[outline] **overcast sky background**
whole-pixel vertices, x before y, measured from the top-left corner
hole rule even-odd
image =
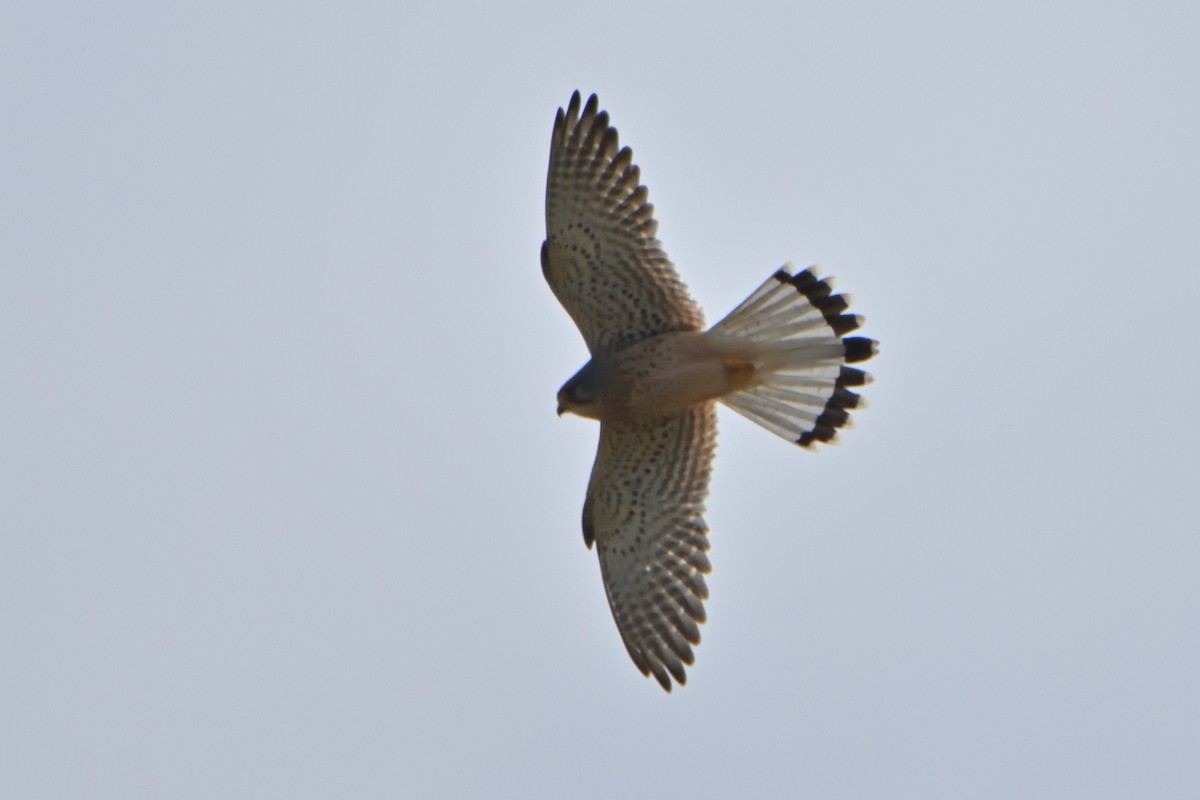
[[[1196,301],[1200,293],[1200,11],[1195,3],[956,3],[442,4],[437,11],[402,3],[52,3],[9,1],[0,16],[0,796],[16,798],[737,797],[1200,797],[1200,635]],[[583,342],[539,274],[545,170],[553,115],[575,89],[597,93],[644,171],[666,249],[714,322],[786,260],[834,273],[881,345],[866,409],[840,446],[810,455],[726,411],[709,509],[714,563],[708,621],[688,685],[668,696],[631,666],[578,523],[597,433],[594,423],[554,415],[556,389],[587,359]]]

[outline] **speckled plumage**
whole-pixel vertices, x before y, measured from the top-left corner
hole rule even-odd
[[[552,139],[546,198],[547,237],[542,250],[542,269],[551,288],[576,323],[591,353],[618,347],[652,334],[674,331],[700,331],[704,325],[703,314],[679,278],[656,237],[657,225],[629,147],[619,149],[617,131],[608,125],[608,113],[600,111],[594,94],[580,113],[580,99],[577,91],[565,112],[559,108]]]
[[[845,313],[849,303],[811,268],[797,273],[781,268],[722,321],[706,332],[702,314],[655,238],[657,226],[629,148],[620,148],[617,134],[593,94],[584,105],[577,91],[556,117],[552,139],[546,201],[547,235],[541,254],[544,277],[581,332],[593,359],[559,390],[559,413],[569,411],[601,421],[600,440],[583,510],[584,542],[597,548],[606,593],[621,637],[635,665],[670,692],[673,680],[683,685],[705,614],[708,539],[703,515],[716,439],[715,401],[720,401],[777,434],[804,447],[835,441],[837,429],[849,424],[848,410],[861,406],[859,395],[850,389],[867,383],[867,374],[847,364],[871,358],[877,347],[873,340],[845,335],[861,325],[861,317]]]
[[[669,691],[671,676],[681,684],[685,682],[684,664],[693,664],[692,646],[700,642],[698,624],[706,620],[702,602],[708,595],[703,575],[709,572],[707,530],[703,515],[716,439],[716,412],[711,400],[660,418],[624,425],[604,424],[584,506],[583,519],[585,541],[596,543],[603,581],[612,612],[632,660],[644,674],[651,673]]]

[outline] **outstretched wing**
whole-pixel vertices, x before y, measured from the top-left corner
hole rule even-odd
[[[686,682],[684,667],[693,663],[692,645],[700,644],[698,624],[706,620],[702,601],[708,597],[703,575],[709,572],[707,529],[703,516],[716,438],[716,413],[711,401],[656,420],[623,426],[602,422],[598,451],[588,488],[583,517],[584,536],[589,546],[596,542],[602,575],[613,616],[631,658],[644,675],[653,675],[666,691],[671,691],[671,677],[681,685]]]
[[[609,125],[607,112],[598,111],[598,98],[593,94],[582,109],[579,92],[574,93],[566,110],[559,108],[552,137],[546,196],[547,237],[541,252],[543,273],[554,293],[578,326],[591,353],[619,347],[654,334],[704,329],[703,314],[678,276],[656,238],[657,223],[629,147],[619,148],[617,130]]]

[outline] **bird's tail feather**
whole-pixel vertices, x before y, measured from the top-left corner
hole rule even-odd
[[[756,369],[744,389],[720,398],[729,407],[776,434],[807,448],[818,442],[835,443],[837,429],[850,424],[849,410],[866,406],[864,400],[850,388],[868,384],[870,375],[848,364],[864,361],[876,354],[877,343],[869,338],[845,336],[862,325],[862,317],[847,312],[850,297],[832,292],[832,281],[819,279],[815,266],[795,274],[786,266],[775,273],[733,311],[709,330],[711,335],[744,353]]]

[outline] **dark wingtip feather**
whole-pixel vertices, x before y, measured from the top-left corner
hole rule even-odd
[[[861,396],[854,392],[839,385],[835,385],[835,390],[829,402],[834,403],[839,407],[845,409],[853,409],[858,408],[864,405]]]
[[[796,444],[806,448],[811,448],[816,442],[831,443],[835,440],[837,434],[836,427],[825,420],[825,416],[824,412],[816,421],[812,430],[804,433],[796,440]]]
[[[826,320],[836,335],[841,337],[861,327],[864,321],[860,315],[854,314],[840,314],[835,316],[826,315]]]
[[[864,385],[870,381],[870,375],[861,370],[851,367],[842,367],[834,386],[834,390],[826,402],[825,408],[815,421],[813,428],[794,441],[797,445],[810,449],[818,442],[833,444],[837,439],[837,430],[850,424],[849,410],[865,407],[865,402],[861,396],[847,387]],[[872,340],[856,337],[844,340],[847,344],[847,361],[851,360],[850,353],[852,341],[855,349],[876,344]],[[862,345],[857,342],[865,342],[869,345]]]
[[[867,360],[878,353],[878,341],[865,337],[849,337],[842,340],[845,347],[845,359],[847,363],[854,363]]]
[[[575,90],[571,97],[564,115],[573,121],[579,118],[579,113],[581,102],[581,95],[579,91]]]
[[[863,324],[863,318],[859,315],[846,313],[850,304],[850,296],[832,293],[832,279],[820,279],[815,268],[809,267],[793,275],[784,270],[777,271],[774,276],[776,280],[790,285],[797,289],[813,306],[819,310],[834,333],[839,337],[857,329]]]
[[[863,386],[869,384],[872,379],[870,374],[858,368],[843,366],[840,371],[837,381],[837,386]]]
[[[792,286],[821,313],[831,330],[843,342],[845,363],[866,361],[878,352],[878,342],[865,337],[847,337],[846,335],[862,326],[864,320],[860,315],[847,313],[850,303],[849,295],[832,293],[832,279],[821,279],[816,268],[809,267],[793,275],[784,268],[776,272],[774,278],[780,282]],[[812,428],[795,440],[796,444],[809,449],[817,442],[834,443],[838,429],[848,424],[850,420],[848,410],[864,406],[860,396],[845,387],[866,385],[871,377],[861,369],[842,366],[834,390]]]
[[[654,677],[663,689],[669,694],[672,689],[671,679],[666,670],[661,664],[657,663],[651,666],[651,670]]]

